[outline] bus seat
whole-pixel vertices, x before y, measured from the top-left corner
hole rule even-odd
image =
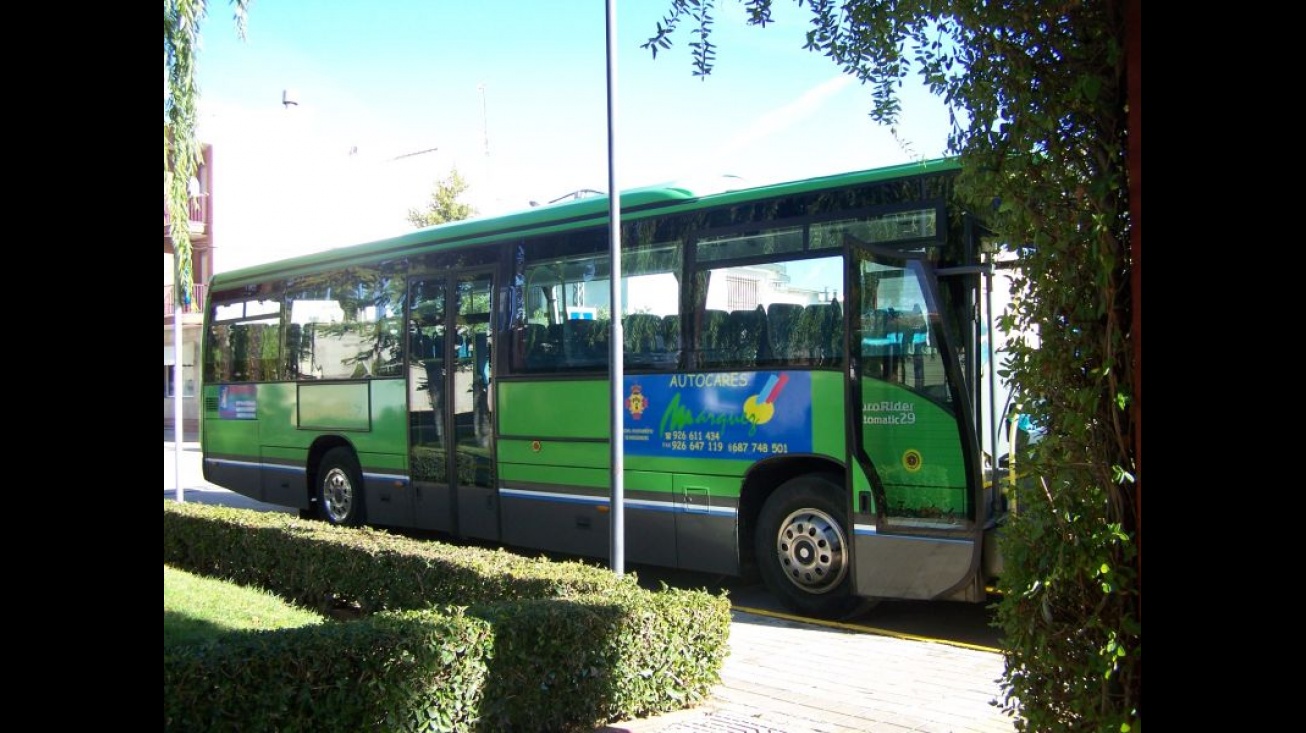
[[[772,303],[767,308],[767,316],[768,334],[772,359],[778,363],[783,364],[795,358],[797,354],[794,341],[794,331],[805,309],[801,304],[787,303]]]
[[[844,322],[841,305],[837,299],[832,299],[829,305],[829,317],[830,335],[826,345],[825,364],[843,364],[844,332]]]
[[[589,345],[590,339],[590,331],[593,325],[593,321],[575,320],[565,320],[563,324],[563,358],[566,366],[575,366],[588,362],[590,355]]]
[[[678,314],[669,314],[662,317],[662,330],[665,352],[664,359],[667,366],[673,368],[677,366],[680,360],[681,342],[680,318]]]
[[[765,313],[759,305],[756,309],[731,311],[728,316],[726,350],[729,355],[727,361],[732,366],[756,366],[763,345],[766,328]]]
[[[232,381],[248,381],[253,377],[250,362],[250,341],[249,326],[245,324],[234,324],[230,327],[229,336],[232,362],[231,373]]]
[[[523,341],[526,367],[532,369],[550,367],[556,360],[556,351],[553,344],[549,341],[548,327],[543,324],[535,323],[526,323]]]
[[[646,313],[634,313],[625,317],[623,325],[623,339],[627,364],[650,364],[663,361],[666,349],[662,331],[662,319],[655,315]]]
[[[819,303],[805,306],[795,332],[799,346],[799,359],[811,365],[830,364],[839,351],[834,345],[836,321],[840,320],[837,303]]]
[[[664,340],[668,351],[679,353],[681,342],[680,323],[679,314],[669,314],[662,317],[662,328]]]
[[[605,363],[607,340],[605,322],[574,319],[565,321],[563,325],[563,353],[566,367],[595,366]]]
[[[297,323],[290,323],[286,329],[286,348],[285,352],[286,374],[290,379],[298,379],[300,375],[300,355],[304,352],[302,325]]]
[[[843,327],[841,306],[836,299],[829,303],[815,304],[805,306],[800,329],[804,338],[803,349],[811,364],[827,366],[842,363]]]
[[[769,323],[765,308],[760,304],[754,309],[752,318],[754,322],[758,337],[758,345],[756,357],[756,363],[760,365],[773,363]]]
[[[698,340],[698,362],[700,366],[719,365],[727,361],[729,353],[729,313],[723,310],[709,309],[703,312],[702,326]]]
[[[591,351],[596,364],[606,364],[610,358],[611,321],[606,319],[593,321],[595,325],[592,330]]]

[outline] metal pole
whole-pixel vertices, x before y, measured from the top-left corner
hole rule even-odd
[[[182,377],[183,346],[182,341],[182,309],[180,297],[180,283],[175,276],[180,267],[174,267],[174,318],[173,331],[174,353],[172,398],[174,405],[174,468],[176,501],[185,503],[185,494],[181,477],[183,432]]]
[[[624,575],[624,421],[623,404],[624,382],[624,344],[621,311],[622,300],[620,195],[616,172],[616,78],[617,74],[616,39],[616,0],[607,0],[607,94],[608,170],[611,276],[610,315],[611,437],[610,444],[612,475],[611,508],[611,567],[618,576]]]
[[[996,401],[996,389],[998,374],[995,343],[997,338],[996,318],[993,312],[993,300],[992,295],[994,284],[993,272],[995,267],[994,256],[989,254],[989,266],[985,272],[986,321],[989,372],[988,377],[990,408],[989,412],[990,432],[990,474],[991,485],[996,492],[999,477],[998,458],[998,434],[997,430],[999,406]],[[1008,444],[1008,452],[1012,451],[1013,446]]]

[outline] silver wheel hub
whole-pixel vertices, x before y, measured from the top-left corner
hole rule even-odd
[[[333,468],[327,474],[324,480],[323,499],[327,513],[334,521],[340,521],[348,517],[354,500],[354,489],[347,473],[339,468]]]
[[[847,573],[846,550],[846,539],[838,523],[829,515],[816,509],[803,509],[789,515],[781,525],[777,534],[776,549],[777,559],[784,574],[792,583],[808,593],[819,594],[827,592],[838,586]]]

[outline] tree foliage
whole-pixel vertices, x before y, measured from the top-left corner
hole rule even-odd
[[[952,124],[947,147],[962,160],[961,193],[1020,256],[1021,275],[1000,326],[1015,339],[1007,367],[1027,411],[1047,431],[1030,464],[1037,479],[1016,493],[1019,509],[1007,526],[1002,543],[1004,570],[996,621],[1004,631],[1006,705],[1022,730],[1137,731],[1141,726],[1141,636],[1134,442],[1131,328],[1132,321],[1129,197],[1127,159],[1126,0],[1005,0],[982,3],[935,0],[795,0],[812,13],[805,47],[825,56],[869,87],[872,119],[894,127],[899,119],[901,83],[913,70],[949,107]],[[669,10],[645,45],[654,55],[669,48],[680,25],[688,25],[694,75],[709,75],[716,55],[711,36],[714,0],[670,0]],[[772,0],[743,0],[752,25],[771,24]]]
[[[463,220],[475,215],[477,211],[470,205],[457,200],[470,186],[455,168],[447,177],[438,181],[425,208],[410,208],[407,214],[407,219],[414,227],[421,228],[449,222]]]
[[[179,304],[188,305],[191,299],[192,259],[188,208],[189,184],[196,171],[202,148],[195,136],[199,91],[196,79],[196,65],[201,26],[206,16],[207,0],[164,0],[164,123],[163,127],[164,173],[164,199],[170,215],[170,228],[175,264],[174,292]],[[239,36],[244,39],[247,9],[252,0],[232,0],[233,14]]]

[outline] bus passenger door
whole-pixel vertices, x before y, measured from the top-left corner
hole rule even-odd
[[[458,534],[465,537],[498,539],[498,508],[493,443],[493,409],[491,335],[493,291],[492,275],[488,273],[458,275],[454,280],[454,349],[450,356],[451,434],[453,455],[451,484],[454,488]]]
[[[416,526],[462,536],[495,539],[498,535],[497,493],[494,488],[493,453],[493,401],[491,365],[492,275],[488,272],[456,274],[415,280],[410,283],[410,338],[416,340],[410,351],[408,378],[410,447],[409,468],[414,494]]]
[[[924,261],[871,247],[851,247],[855,299],[849,298],[851,359],[850,464],[859,466],[866,480],[853,488],[852,509],[857,593],[863,596],[937,600],[966,589],[978,561],[980,531],[976,521],[973,465],[967,459],[968,434],[965,407],[957,399],[955,357],[946,347],[932,271]]]

